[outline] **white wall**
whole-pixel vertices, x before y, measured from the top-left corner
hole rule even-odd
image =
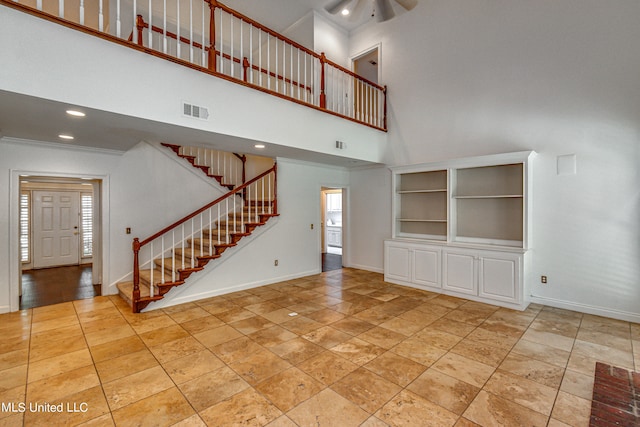
[[[352,217],[350,242],[351,266],[357,268],[379,272],[383,272],[383,240],[391,237],[391,175],[388,167],[377,167],[353,170],[350,173],[351,203],[351,213]]]
[[[328,59],[346,68],[351,69],[348,52],[349,39],[346,31],[338,27],[316,11],[313,15],[314,19],[313,23],[314,33],[314,51],[318,53],[324,52]]]
[[[205,270],[191,276],[187,285],[174,288],[160,301],[148,307],[154,309],[230,292],[315,274],[321,272],[320,243],[321,221],[320,193],[323,185],[342,187],[348,186],[349,174],[346,170],[310,163],[278,159],[278,204],[280,216],[269,220],[265,226],[260,227],[250,236],[243,238],[237,247],[227,250],[220,259],[212,261]],[[278,266],[273,265],[277,258]]]
[[[311,50],[314,50],[314,18],[313,13],[307,13],[302,17],[282,32],[282,34],[294,41]]]
[[[490,0],[430,0],[388,22],[370,26],[352,34],[350,50],[353,54],[381,42],[381,83],[389,86],[389,148],[385,163],[396,165],[531,149],[539,153],[534,163],[533,276],[548,275],[549,284],[532,283],[536,302],[640,321],[640,139],[638,127],[640,120],[640,50],[636,49],[640,34],[640,3],[634,0],[566,0],[562,1]],[[577,175],[557,176],[557,155],[577,154]],[[390,192],[372,192],[366,205],[390,206]],[[361,259],[376,260],[382,268],[381,245],[373,245],[369,253],[360,254]],[[366,232],[380,223],[372,217],[370,226],[354,231],[353,240],[367,239]],[[362,171],[351,175],[355,193],[360,186],[356,180],[365,178]],[[381,179],[387,174],[381,171],[375,176]]]

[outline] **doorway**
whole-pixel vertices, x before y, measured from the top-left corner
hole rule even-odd
[[[378,45],[368,49],[352,58],[352,68],[354,73],[374,84],[378,84],[379,80],[379,72],[380,50]],[[380,100],[378,91],[370,91],[367,87],[354,82],[354,105],[356,117],[361,117],[379,111]]]
[[[94,258],[101,239],[99,219],[100,194],[101,180],[69,178],[21,176],[19,190],[20,206],[19,219],[19,248],[20,270],[19,309],[24,309],[54,304],[101,295],[100,264],[94,272]]]
[[[321,190],[321,225],[322,223],[321,235],[322,271],[330,271],[342,268],[343,262],[343,192],[341,188],[331,188],[323,187]]]

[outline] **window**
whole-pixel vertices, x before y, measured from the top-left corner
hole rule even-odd
[[[82,237],[82,257],[91,257],[93,250],[93,205],[92,194],[86,193],[81,193],[81,215]]]
[[[20,199],[20,249],[21,262],[26,263],[30,262],[30,192],[21,192]]]

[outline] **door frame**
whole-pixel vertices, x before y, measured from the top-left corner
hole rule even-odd
[[[364,49],[357,53],[349,57],[351,71],[355,73],[355,65],[356,61],[363,57],[368,55],[375,50],[377,50],[377,84],[382,80],[381,76],[382,72],[381,61],[381,55],[382,43],[378,43]]]
[[[345,268],[350,266],[350,261],[349,250],[350,246],[349,229],[349,214],[350,210],[349,199],[349,187],[342,184],[337,184],[322,184],[320,185],[316,194],[318,194],[318,206],[317,210],[318,214],[318,224],[321,224],[318,228],[318,240],[316,246],[318,251],[317,255],[318,265],[318,271],[322,271],[323,235],[325,231],[325,227],[322,223],[324,215],[324,208],[322,200],[323,190],[332,189],[340,189],[342,192],[342,264]]]
[[[9,311],[18,311],[20,294],[22,284],[21,279],[20,237],[20,228],[19,224],[21,180],[25,177],[56,181],[65,179],[90,181],[93,185],[94,203],[94,241],[99,243],[94,245],[93,264],[92,271],[94,284],[100,284],[103,296],[108,288],[109,274],[105,266],[109,266],[109,224],[108,220],[109,206],[109,175],[91,174],[78,174],[63,172],[23,170],[11,170],[10,172],[9,191],[9,289],[9,307],[0,307],[0,312]]]

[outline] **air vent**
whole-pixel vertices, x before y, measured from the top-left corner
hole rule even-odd
[[[205,107],[195,105],[184,102],[183,105],[183,113],[185,116],[192,117],[205,120],[208,119],[209,115],[208,109]]]

